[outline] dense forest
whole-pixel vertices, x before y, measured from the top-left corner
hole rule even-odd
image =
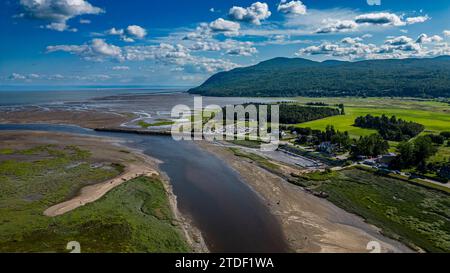
[[[282,124],[295,124],[302,123],[325,118],[333,116],[340,115],[342,111],[343,108],[322,107],[303,106],[301,105],[285,103],[279,103],[279,122]],[[267,112],[267,120],[271,122],[271,105],[268,105]],[[252,103],[251,105],[255,105],[258,111],[261,104]],[[226,107],[224,107],[223,112],[226,117]],[[250,104],[245,104],[244,107],[246,107]]]
[[[425,128],[423,125],[413,122],[408,122],[401,119],[397,119],[396,116],[388,117],[386,115],[382,115],[381,117],[369,115],[362,117],[358,117],[355,121],[355,126],[368,129],[373,129],[377,130],[382,137],[386,140],[395,141],[403,141],[408,140],[415,137],[421,133]]]
[[[189,93],[210,96],[255,96],[270,97],[281,96],[285,97],[296,96],[328,97],[335,96],[366,96],[370,97],[385,96],[434,98],[439,97],[450,97],[450,56],[442,56],[437,58],[421,59],[402,59],[374,60],[355,62],[332,61],[316,62],[299,58],[275,58],[250,67],[239,68],[226,72],[221,72],[212,76],[201,86],[191,89]]]

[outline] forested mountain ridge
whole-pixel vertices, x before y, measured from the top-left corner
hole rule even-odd
[[[413,97],[450,97],[450,56],[443,56],[435,58],[370,60],[354,62],[332,61],[317,62],[300,58],[275,58],[249,67],[237,68],[227,72],[221,72],[212,76],[200,86],[189,90],[189,93],[210,96],[259,96],[263,97],[288,96],[309,96],[320,97],[343,96],[363,96],[374,97],[378,96]]]

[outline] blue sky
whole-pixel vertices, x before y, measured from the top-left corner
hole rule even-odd
[[[5,85],[151,85],[190,86],[198,84],[214,73],[240,66],[255,64],[260,61],[278,56],[307,58],[320,61],[327,59],[356,60],[389,58],[430,57],[450,54],[450,2],[446,0],[421,1],[415,0],[380,0],[380,5],[367,3],[378,0],[306,0],[302,1],[278,0],[258,1],[206,0],[187,1],[183,0],[161,1],[136,0],[122,1],[100,0],[5,0],[0,5],[0,29],[3,38],[0,44],[0,84]]]

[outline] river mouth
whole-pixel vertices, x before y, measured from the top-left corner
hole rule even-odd
[[[188,141],[177,142],[170,137],[164,136],[138,135],[121,133],[98,132],[74,126],[37,124],[35,125],[0,125],[0,131],[36,131],[59,132],[78,134],[84,134],[102,137],[112,137],[127,140],[126,145],[141,150],[146,154],[162,161],[160,168],[169,178],[178,201],[178,209],[185,215],[189,216],[201,232],[210,251],[221,253],[279,253],[290,252],[278,220],[272,215],[261,199],[239,176],[235,171],[224,162],[215,156],[199,148],[195,143]]]

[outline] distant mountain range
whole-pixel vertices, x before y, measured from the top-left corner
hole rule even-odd
[[[294,96],[326,97],[337,96],[364,96],[373,97],[377,96],[410,97],[450,97],[450,56],[442,56],[434,58],[414,59],[398,59],[372,60],[353,62],[338,61],[334,60],[318,62],[300,58],[276,58],[248,67],[234,69],[230,71],[217,73],[200,86],[189,90],[189,93],[210,96],[259,96],[263,97]]]

